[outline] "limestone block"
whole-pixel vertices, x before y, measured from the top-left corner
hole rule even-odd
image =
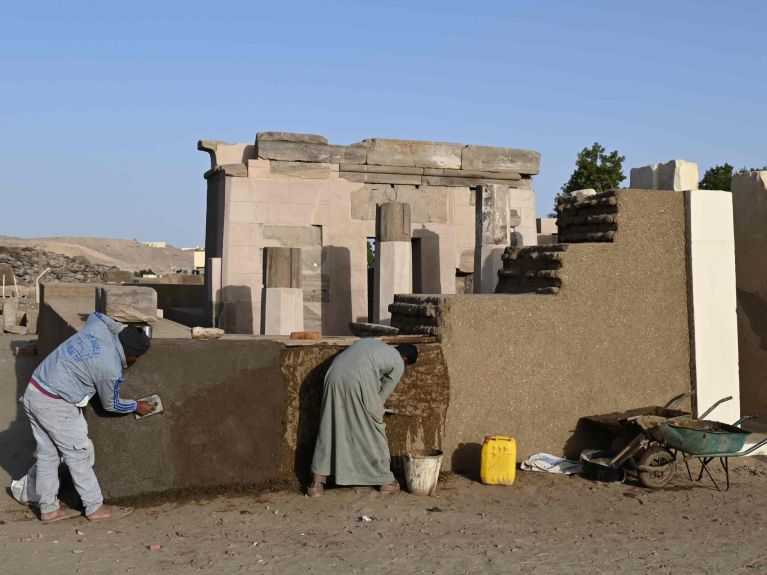
[[[231,180],[227,182],[227,200],[239,202],[247,202],[251,200],[251,188],[250,181],[246,178],[236,177],[238,178],[231,178]]]
[[[548,217],[546,218],[537,218],[536,223],[537,233],[548,235],[558,234],[557,224],[556,223],[557,219],[552,217]]]
[[[256,247],[248,245],[239,246],[237,245],[228,245],[225,251],[225,261],[227,268],[226,272],[229,274],[233,273],[248,274],[257,273],[261,272],[261,261],[260,250]]]
[[[630,188],[635,189],[658,189],[658,163],[636,168],[632,168],[630,171]]]
[[[410,241],[382,241],[377,244],[376,251],[376,264],[374,278],[374,307],[373,314],[375,323],[390,324],[391,316],[388,307],[394,300],[395,294],[407,294],[412,293],[412,247]]]
[[[289,201],[290,187],[290,179],[250,179],[251,191],[251,201],[258,203],[269,203],[284,204]]]
[[[663,164],[659,165],[657,171],[657,179],[658,189],[664,190],[683,191],[696,190],[698,187],[698,167],[696,163],[683,160],[675,159]]]
[[[469,145],[463,148],[461,170],[502,171],[507,171],[530,175],[539,173],[540,165],[540,153],[532,150]]]
[[[264,285],[268,288],[301,288],[302,273],[301,266],[301,248],[271,247],[264,248],[265,272],[265,280]]]
[[[388,202],[377,207],[376,214],[376,237],[378,242],[410,242],[411,236],[411,214],[410,205],[402,202]]]
[[[489,245],[507,245],[509,240],[509,228],[508,187],[496,184],[483,184],[478,189],[476,211],[476,246]]]
[[[450,168],[457,169],[461,167],[462,144],[420,141],[381,139],[376,138],[363,142],[369,145],[367,160],[367,164],[435,168]]]
[[[483,293],[494,293],[498,280],[498,272],[503,266],[502,255],[506,247],[491,245],[483,245],[475,249],[474,260],[474,293],[478,294]]]
[[[583,190],[578,190],[572,193],[575,198],[576,202],[581,202],[592,196],[596,195],[596,190],[592,189],[581,189]]]
[[[394,187],[389,185],[365,185],[350,192],[351,212],[351,218],[357,220],[376,220],[376,206],[390,201],[394,201],[395,197]]]
[[[427,174],[430,175],[438,175],[454,177],[471,178],[506,180],[513,181],[518,181],[522,178],[520,174],[512,172],[496,172],[472,170],[454,169],[444,169],[441,174]]]
[[[257,149],[258,157],[271,160],[293,161],[327,163],[345,163],[364,164],[367,156],[367,148],[361,145],[341,146],[327,144],[272,140],[266,140],[257,142]]]
[[[209,153],[211,161],[211,169],[221,165],[245,163],[250,159],[255,158],[255,146],[251,144],[240,143],[230,144],[216,140],[198,140],[197,149]]]
[[[37,329],[39,314],[39,309],[27,309],[25,313],[21,323],[27,328],[29,334],[37,334]]]
[[[264,291],[264,299],[263,303],[264,315],[263,322],[264,326],[263,333],[267,335],[289,335],[293,332],[304,330],[303,309],[303,291],[299,288],[283,288],[267,287]]]
[[[326,179],[330,177],[331,171],[338,171],[330,169],[336,165],[327,163],[296,162],[288,161],[272,160],[270,163],[270,169],[273,174],[282,174],[300,178],[313,179]]]
[[[330,190],[329,181],[325,180],[307,180],[291,178],[290,185],[289,201],[293,204],[306,204],[329,205]]]
[[[280,246],[292,248],[302,248],[306,246],[321,246],[322,240],[322,230],[320,226],[287,226],[263,225],[263,240],[276,240]]]
[[[330,213],[329,206],[324,205],[306,204],[288,204],[284,205],[276,204],[271,204],[268,206],[267,221],[275,225],[300,226],[312,225],[321,226],[328,226],[330,219]]]
[[[689,296],[691,301],[692,316],[690,322],[694,364],[693,369],[697,414],[701,413],[723,397],[732,396],[732,400],[722,404],[711,413],[710,419],[732,423],[740,417],[740,387],[739,374],[735,250],[732,197],[730,191],[694,190],[685,193],[686,198],[688,231],[687,238]]]
[[[302,279],[303,283],[304,302],[326,302],[330,301],[329,292],[330,294],[330,277],[328,274],[316,273],[303,273]]]
[[[448,202],[450,195],[450,189],[444,187],[426,186],[394,185],[394,195],[398,201],[409,204],[411,208],[411,222],[416,223],[448,223]]]
[[[132,283],[134,277],[133,272],[124,270],[108,270],[102,273],[102,280],[106,283]]]
[[[26,335],[30,332],[26,326],[14,325],[4,325],[3,328],[5,332],[10,333],[17,335]]]
[[[216,169],[222,172],[227,176],[234,177],[248,177],[248,171],[246,163],[233,163],[231,164],[227,164],[219,165]]]
[[[421,175],[424,173],[425,169],[418,167],[390,166],[376,165],[341,164],[339,167],[340,172],[376,173],[387,174]]]
[[[215,328],[197,327],[193,327],[191,331],[192,337],[193,339],[206,340],[220,339],[225,333],[223,329]]]
[[[454,219],[456,225],[461,225],[474,226],[476,219],[476,207],[469,205],[456,205],[454,208]]]
[[[328,140],[324,137],[320,135],[296,133],[266,131],[268,132],[259,132],[256,136],[256,142],[267,141],[281,141],[298,142],[320,144],[327,144]]]
[[[2,318],[2,327],[7,331],[11,332],[12,328],[18,325],[19,321],[18,312],[18,299],[14,298],[8,298],[4,300],[2,309],[3,313]]]
[[[364,183],[398,184],[415,185],[421,185],[422,181],[422,176],[418,175],[391,173],[344,172],[340,171],[338,176],[349,181]]]
[[[130,323],[135,322],[153,322],[157,320],[157,293],[153,288],[138,286],[114,286],[108,285],[96,287],[95,307],[96,311],[103,313],[118,321]]]

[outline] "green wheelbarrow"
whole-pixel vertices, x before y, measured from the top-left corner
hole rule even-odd
[[[767,455],[767,434],[747,432],[740,427],[746,420],[755,419],[754,415],[744,416],[731,425],[703,419],[723,402],[729,401],[733,397],[726,397],[717,402],[696,420],[689,413],[670,418],[654,415],[640,415],[629,419],[642,430],[635,438],[610,460],[608,466],[612,468],[627,467],[636,471],[640,482],[647,487],[658,488],[665,486],[674,476],[679,453],[691,480],[692,475],[688,460],[697,459],[701,462],[701,469],[696,480],[700,480],[705,472],[717,489],[722,491],[708,468],[709,463],[718,458],[726,478],[725,491],[729,489],[729,458],[753,455]]]

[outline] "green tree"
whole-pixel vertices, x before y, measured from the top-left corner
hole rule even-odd
[[[598,143],[594,143],[590,148],[586,147],[578,153],[575,170],[570,177],[567,183],[562,186],[561,191],[556,197],[556,201],[569,196],[572,192],[583,189],[592,188],[598,193],[617,188],[625,178],[622,169],[622,164],[626,157],[619,155],[617,149],[607,154],[605,148]]]
[[[708,169],[699,183],[699,188],[707,190],[719,190],[730,191],[731,187],[731,182],[733,175],[734,167],[728,163],[725,163]]]
[[[767,167],[757,168],[742,168],[736,172],[733,166],[727,163],[707,169],[699,183],[699,189],[731,191],[731,182],[733,175],[753,171],[760,171],[767,170]]]

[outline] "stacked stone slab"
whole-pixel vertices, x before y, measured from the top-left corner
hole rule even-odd
[[[503,254],[503,268],[498,273],[498,284],[495,293],[505,293],[509,294],[522,293],[557,294],[562,285],[561,270],[567,248],[567,244],[552,244],[540,246],[520,247],[509,246]]]
[[[561,200],[557,206],[558,220],[557,218],[558,241],[562,243],[601,242],[613,242],[618,226],[618,203],[614,190],[598,194],[568,197]]]
[[[698,167],[696,163],[678,159],[661,164],[658,163],[631,169],[630,174],[630,188],[635,189],[642,189],[686,191],[698,189]]]
[[[389,307],[391,314],[391,326],[397,328],[403,333],[425,335],[439,335],[439,312],[444,298],[437,296],[410,294],[399,294],[395,296],[394,301]]]
[[[199,141],[198,148],[210,154],[211,168],[205,174],[208,187],[206,235],[206,255],[212,265],[206,268],[207,315],[213,323],[231,333],[262,333],[263,249],[269,247],[301,248],[305,328],[331,335],[347,335],[349,321],[373,320],[368,317],[367,240],[375,236],[376,206],[389,202],[408,203],[411,208],[411,236],[414,258],[414,284],[421,293],[446,294],[456,292],[456,274],[474,274],[476,203],[476,186],[495,183],[507,188],[509,213],[514,209],[520,216],[519,232],[525,245],[537,244],[532,178],[539,170],[540,155],[534,151],[436,142],[371,139],[347,146],[332,145],[322,135],[260,132],[253,144],[228,144],[214,140]]]

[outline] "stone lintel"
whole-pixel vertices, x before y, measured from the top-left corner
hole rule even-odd
[[[328,144],[328,140],[324,136],[312,134],[266,131],[268,132],[258,132],[256,138],[256,142],[263,141],[279,141],[298,142],[320,144]]]
[[[398,174],[391,174],[356,172],[339,172],[339,176],[350,181],[364,183],[372,183],[410,185],[422,185],[422,178],[420,175]]]
[[[433,168],[460,168],[463,145],[454,143],[421,141],[401,140],[375,138],[363,141],[368,147],[367,164],[376,165]]]
[[[466,170],[514,172],[521,174],[538,174],[540,170],[540,152],[522,149],[506,148],[473,145],[469,145],[463,148],[461,169]]]
[[[338,167],[340,172],[372,173],[391,174],[416,175],[421,175],[425,172],[425,168],[414,167],[392,166],[366,165],[350,164],[342,164]]]
[[[343,146],[326,144],[272,140],[257,141],[257,153],[259,158],[274,160],[302,162],[331,163],[343,163],[364,164],[367,156],[367,148],[361,145]]]

